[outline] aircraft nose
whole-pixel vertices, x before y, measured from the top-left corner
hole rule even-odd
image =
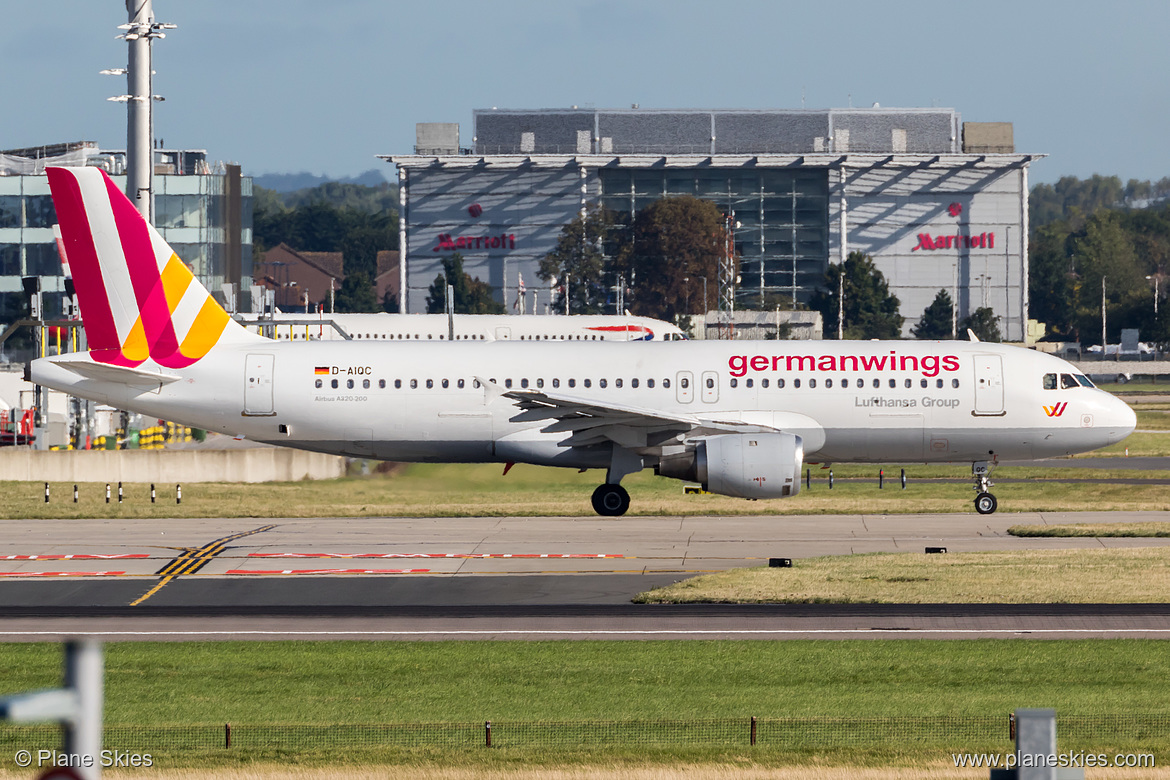
[[[1129,404],[1114,396],[1110,395],[1105,410],[1105,426],[1118,432],[1122,438],[1133,432],[1136,427],[1137,420],[1135,411]]]

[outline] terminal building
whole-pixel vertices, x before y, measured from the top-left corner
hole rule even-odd
[[[252,280],[252,182],[236,165],[208,166],[204,150],[154,150],[155,227],[200,281],[222,301],[224,283],[236,284],[236,290],[247,290]],[[125,186],[125,151],[103,150],[91,141],[0,151],[0,318],[9,318],[23,303],[22,277],[40,276],[46,318],[60,317],[65,290],[63,272],[52,228],[57,220],[45,171],[45,166],[97,166],[103,168],[121,189]]]
[[[539,260],[555,247],[562,228],[592,203],[631,214],[660,197],[686,194],[713,201],[731,219],[740,270],[735,295],[736,309],[767,309],[806,302],[822,284],[827,268],[857,250],[871,255],[900,300],[906,335],[941,288],[952,294],[960,320],[981,306],[994,309],[1006,340],[1024,340],[1027,320],[1028,166],[1042,155],[1015,153],[1011,123],[965,123],[954,109],[881,108],[786,110],[603,110],[597,109],[475,110],[471,146],[461,146],[458,124],[419,123],[414,154],[382,156],[397,166],[400,187],[401,311],[420,312],[444,257],[460,252],[466,272],[491,284],[499,300],[511,305],[522,279],[539,304],[548,304],[553,295],[536,277]],[[717,280],[711,279],[710,307],[715,309]]]

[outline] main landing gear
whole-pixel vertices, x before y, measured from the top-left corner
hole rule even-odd
[[[592,495],[592,505],[597,514],[604,516],[623,516],[630,506],[630,497],[627,491],[619,484],[610,484],[606,483],[597,487]]]
[[[991,470],[994,466],[985,461],[972,463],[972,471],[975,481],[974,490],[978,491],[974,502],[977,513],[986,515],[994,513],[997,508],[997,499],[989,490],[993,485],[989,478]]]
[[[606,478],[606,483],[597,487],[591,497],[593,509],[601,516],[615,517],[624,515],[630,506],[630,495],[619,483],[624,476],[640,471],[643,467],[643,461],[641,456],[615,443],[612,447],[611,461]]]

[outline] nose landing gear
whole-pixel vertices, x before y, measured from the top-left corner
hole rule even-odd
[[[974,502],[977,513],[986,515],[994,513],[997,508],[997,499],[989,490],[993,485],[989,477],[994,465],[984,461],[972,463],[972,471],[975,481],[974,490],[978,491]]]

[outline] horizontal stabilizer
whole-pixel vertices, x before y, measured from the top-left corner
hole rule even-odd
[[[94,362],[59,360],[52,363],[87,378],[105,382],[118,383],[131,386],[148,387],[167,385],[182,378],[178,375],[153,372],[134,368]]]

